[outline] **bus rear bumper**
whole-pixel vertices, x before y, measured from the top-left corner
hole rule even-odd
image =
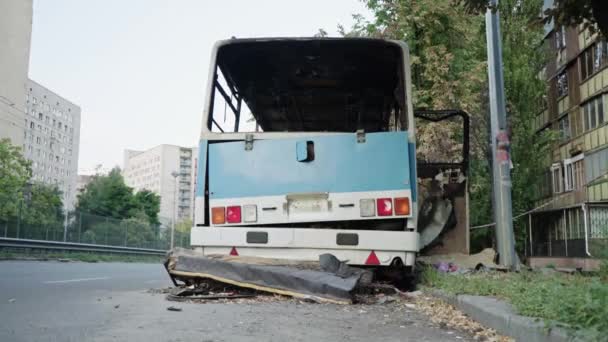
[[[401,231],[317,229],[307,228],[221,227],[193,227],[191,235],[191,244],[194,249],[205,255],[218,254],[228,254],[234,249],[240,256],[249,256],[311,261],[317,261],[320,254],[329,253],[352,265],[366,265],[373,251],[380,265],[387,266],[399,259],[406,266],[413,266],[415,262],[415,256],[419,248],[419,236],[418,232]]]

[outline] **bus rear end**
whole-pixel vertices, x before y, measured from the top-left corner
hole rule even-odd
[[[415,142],[407,45],[398,42],[370,39],[299,38],[295,39],[236,39],[219,42],[213,51],[199,151],[194,225],[191,237],[192,246],[204,254],[224,254],[300,260],[318,260],[319,254],[330,253],[352,265],[413,265],[419,247],[416,229],[416,173]]]

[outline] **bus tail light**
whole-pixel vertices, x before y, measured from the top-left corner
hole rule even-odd
[[[240,223],[241,221],[241,207],[239,206],[228,206],[226,210],[226,219],[227,223]]]
[[[361,199],[360,202],[360,216],[363,217],[370,217],[375,216],[375,200],[373,199]]]
[[[395,215],[409,215],[410,213],[410,205],[409,198],[394,198]]]
[[[212,210],[212,223],[215,224],[224,224],[225,222],[225,208],[223,207],[213,207]]]
[[[378,199],[377,200],[377,206],[378,216],[390,216],[393,214],[393,210],[392,199],[390,198],[380,198]]]
[[[242,209],[243,209],[243,221],[246,222],[257,222],[257,206],[255,205],[244,205]]]

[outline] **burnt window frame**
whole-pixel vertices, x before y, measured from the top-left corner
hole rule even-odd
[[[256,123],[256,131],[238,131],[242,112],[229,105],[228,106],[236,117],[234,130],[227,130],[221,131],[223,128],[214,120],[214,115],[215,97],[218,92],[217,83],[218,71],[222,73],[224,79],[229,85],[229,89],[235,97],[238,93],[234,85],[225,75],[218,60],[219,50],[230,43],[220,44],[216,46],[213,62],[213,78],[210,83],[211,88],[208,94],[208,103],[206,103],[204,112],[206,116],[203,127],[205,127],[204,134],[241,134],[258,133],[262,134],[309,133],[313,132],[323,134],[348,133],[355,133],[348,130],[337,131],[307,130],[299,130],[283,131],[277,130],[261,131],[259,123]],[[385,131],[409,131],[413,129],[414,118],[414,114],[411,107],[411,99],[412,95],[411,86],[406,83],[411,81],[411,68],[409,64],[409,50],[406,44],[397,41],[383,40],[387,44],[395,45],[399,55],[396,65],[398,68],[397,72],[399,79],[398,87],[394,89],[399,91],[402,103],[396,104],[400,107],[398,125],[393,110],[387,119],[387,126],[394,125]],[[333,38],[336,39],[349,39],[376,40],[367,38]],[[214,125],[220,129],[220,133],[213,130]],[[246,103],[242,96],[239,100]],[[252,39],[241,39],[244,41]]]

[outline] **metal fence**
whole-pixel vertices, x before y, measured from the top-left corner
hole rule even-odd
[[[170,224],[152,225],[141,219],[119,219],[82,212],[70,212],[67,216],[59,215],[54,219],[40,219],[39,222],[31,223],[32,219],[25,216],[19,216],[8,220],[0,221],[0,236],[10,238],[68,242],[89,244],[166,250],[170,249],[171,231]],[[190,231],[174,231],[174,246],[190,248]]]
[[[528,223],[526,245],[526,256],[571,257],[604,257],[608,256],[608,206],[589,204],[584,211],[581,206],[533,214]]]

